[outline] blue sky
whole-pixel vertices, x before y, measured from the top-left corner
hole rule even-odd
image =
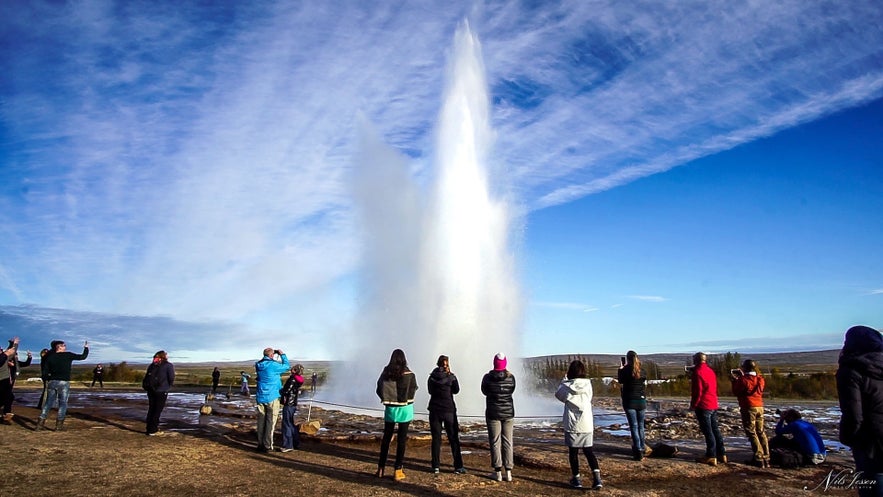
[[[340,341],[358,329],[362,239],[352,192],[360,115],[372,124],[383,141],[406,157],[417,183],[431,177],[434,136],[453,33],[465,17],[481,41],[495,142],[488,158],[492,187],[507,194],[516,213],[513,248],[525,302],[520,351],[525,354],[836,348],[848,326],[860,323],[883,328],[883,146],[883,10],[874,2],[783,1],[773,5],[726,2],[447,2],[261,2],[210,4],[103,2],[67,5],[12,1],[0,7],[0,334],[21,335],[25,347],[36,351],[53,338],[91,341],[95,360],[147,360],[157,348],[169,349],[179,361],[252,359],[265,343],[285,347],[302,358],[338,359]]]

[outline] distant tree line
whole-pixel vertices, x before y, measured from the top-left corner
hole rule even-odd
[[[835,374],[836,367],[826,372],[807,374],[798,374],[793,372],[783,373],[780,368],[765,369],[761,363],[760,370],[766,381],[765,398],[775,398],[829,400],[837,398]],[[548,356],[525,361],[525,368],[532,376],[532,381],[529,387],[537,391],[546,393],[554,391],[565,375],[571,360],[580,359],[586,364],[589,375],[593,380],[594,394],[599,396],[612,395],[619,395],[619,387],[616,382],[602,381],[604,370],[599,363],[582,355],[568,355],[566,356]],[[649,380],[666,380],[660,382],[652,381],[647,384],[647,397],[688,397],[691,393],[691,385],[689,375],[685,372],[666,377],[660,374],[660,367],[652,361],[642,361],[642,367]],[[737,352],[708,355],[707,363],[717,374],[719,395],[726,397],[731,396],[730,371],[739,367],[743,359],[741,354]]]

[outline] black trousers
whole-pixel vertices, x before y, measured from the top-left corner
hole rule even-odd
[[[579,468],[579,456],[580,448],[574,447],[569,447],[568,450],[569,462],[571,469],[572,475],[576,476],[580,473]],[[592,447],[583,447],[582,451],[588,461],[590,469],[593,470],[599,469],[599,464],[595,455],[594,455]]]
[[[431,462],[432,468],[440,468],[440,456],[442,441],[442,432],[443,428],[448,439],[452,452],[454,468],[458,469],[463,467],[463,462],[461,452],[459,437],[459,426],[456,414],[455,412],[447,412],[437,413],[430,410],[429,417],[429,421],[432,439],[431,444]]]
[[[12,411],[12,404],[14,399],[11,380],[9,378],[0,380],[0,409],[2,409],[2,414],[6,414]]]
[[[405,454],[407,438],[409,426],[409,422],[403,422],[399,423],[391,422],[384,422],[384,432],[381,444],[380,456],[378,464],[379,467],[384,467],[387,461],[390,443],[397,423],[398,425],[396,455],[394,466],[395,469],[401,469],[403,466],[403,462]]]
[[[146,419],[146,432],[148,434],[157,432],[159,427],[160,417],[166,403],[168,394],[167,392],[158,392],[148,391],[147,395],[148,395],[149,406]]]

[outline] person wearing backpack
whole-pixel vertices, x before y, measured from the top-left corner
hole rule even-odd
[[[146,420],[146,435],[153,436],[161,434],[158,428],[161,414],[165,406],[170,388],[174,384],[175,372],[173,364],[168,361],[168,355],[163,349],[155,354],[142,382],[142,386],[147,393],[149,405]]]

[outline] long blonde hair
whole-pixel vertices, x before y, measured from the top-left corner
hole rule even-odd
[[[627,352],[627,363],[632,364],[632,375],[635,380],[641,377],[641,363],[635,351],[631,350]]]

